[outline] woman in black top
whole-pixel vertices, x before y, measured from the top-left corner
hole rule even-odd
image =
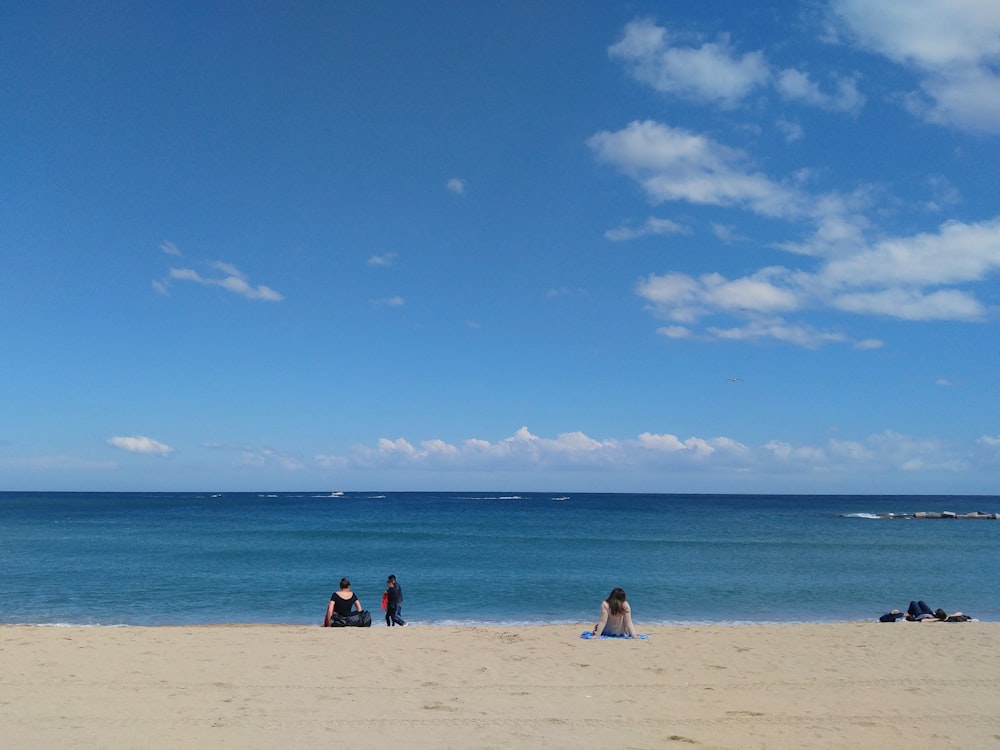
[[[351,583],[346,577],[341,579],[340,584],[340,589],[332,594],[328,605],[324,622],[324,627],[329,627],[331,618],[334,613],[345,617],[351,614],[351,610],[355,607],[358,612],[362,611],[362,607],[358,598],[351,590]]]

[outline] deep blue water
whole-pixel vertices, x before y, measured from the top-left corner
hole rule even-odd
[[[226,493],[7,493],[0,493],[0,622],[68,624],[187,624],[250,622],[318,624],[340,576],[348,576],[363,604],[381,625],[380,600],[387,574],[396,573],[405,592],[404,616],[414,624],[560,623],[594,621],[601,601],[615,585],[626,589],[637,623],[812,622],[870,619],[919,597],[934,607],[964,611],[984,620],[1000,620],[1000,520],[893,520],[856,517],[860,514],[950,510],[1000,512],[1000,497],[921,497],[574,494],[563,501],[551,493],[349,493],[339,498],[316,493]]]

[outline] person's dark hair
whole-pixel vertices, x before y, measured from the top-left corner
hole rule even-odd
[[[614,588],[611,592],[606,600],[609,606],[609,612],[613,615],[620,615],[624,610],[624,604],[626,601],[626,592],[620,588]]]
[[[340,589],[343,590],[350,588],[350,583],[349,578],[343,577],[340,582]]]
[[[387,580],[390,582],[394,583],[396,582],[396,578],[394,574],[390,574]]]
[[[948,617],[948,613],[940,608],[934,612],[934,616],[939,620],[946,620]]]

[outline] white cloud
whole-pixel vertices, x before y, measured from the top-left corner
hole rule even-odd
[[[704,42],[697,46],[680,44],[683,40],[671,36],[665,28],[646,19],[632,21],[626,25],[622,38],[608,49],[610,57],[623,63],[634,78],[660,92],[699,102],[716,104],[724,108],[734,108],[757,91],[773,86],[784,99],[834,112],[856,113],[865,105],[865,98],[857,88],[856,77],[831,74],[833,92],[826,92],[806,73],[793,69],[786,69],[775,75],[763,52],[757,51],[740,54],[733,49],[728,35],[720,35],[716,42]]]
[[[172,242],[164,241],[160,246],[160,250],[166,254],[173,256],[181,256],[182,254],[180,250]]]
[[[674,434],[655,434],[646,432],[639,435],[638,442],[640,446],[649,450],[670,453],[686,452],[696,458],[705,458],[715,453],[719,450],[727,451],[733,454],[745,454],[747,450],[746,446],[729,438],[722,437],[707,439],[692,437],[682,441]]]
[[[850,194],[831,193],[811,195],[803,190],[802,183],[808,179],[808,172],[799,172],[787,180],[777,181],[754,169],[743,152],[699,134],[649,120],[631,123],[617,132],[602,131],[592,136],[587,143],[598,159],[609,164],[638,183],[652,202],[684,201],[698,205],[732,207],[770,218],[801,222],[815,226],[813,234],[804,242],[785,242],[782,249],[807,255],[831,255],[848,250],[862,241],[870,223],[862,212],[871,200],[868,189],[862,188]]]
[[[855,292],[836,295],[831,300],[832,307],[852,313],[882,315],[907,320],[953,320],[980,321],[986,316],[984,306],[970,294],[956,290],[947,290],[925,293],[918,290],[894,288],[871,292]]]
[[[1000,134],[1000,74],[991,69],[978,66],[952,70],[929,77],[924,82],[922,88],[931,101],[929,107],[917,98],[910,98],[910,108],[915,114],[923,116],[933,123],[944,125],[954,125],[967,130]]]
[[[405,300],[399,295],[385,298],[380,298],[371,300],[371,304],[379,306],[392,307],[399,307],[405,305]]]
[[[219,451],[235,452],[239,457],[234,464],[243,469],[252,470],[265,470],[276,469],[293,472],[302,470],[306,468],[306,464],[296,456],[288,452],[264,446],[241,444],[217,443],[203,443],[203,448]],[[316,463],[326,468],[343,465],[343,461],[331,456],[316,456]]]
[[[904,471],[946,470],[953,471],[962,471],[968,467],[965,461],[952,455],[942,442],[932,438],[923,438],[900,434],[889,429],[867,439],[866,444],[882,463]]]
[[[830,342],[848,342],[849,338],[839,333],[821,332],[766,316],[809,309],[833,309],[860,314],[886,316],[904,320],[946,320],[979,321],[986,319],[987,307],[968,290],[953,285],[981,281],[1000,270],[1000,219],[972,224],[945,222],[936,233],[924,233],[910,237],[883,239],[871,247],[860,246],[852,255],[823,261],[816,272],[793,271],[780,267],[769,267],[742,278],[728,279],[714,272],[697,277],[679,273],[652,274],[638,281],[635,291],[658,317],[689,326],[705,316],[737,311],[756,318],[750,325],[727,329],[715,327],[708,330],[709,337],[718,340],[749,340],[772,338],[809,346]],[[877,341],[856,342],[858,348],[875,348],[882,345]]]
[[[446,183],[446,189],[451,192],[460,195],[464,195],[466,188],[466,183],[464,179],[456,178],[450,178]]]
[[[790,324],[780,318],[766,320],[756,320],[742,326],[728,328],[710,327],[706,329],[708,337],[715,340],[742,341],[752,341],[771,339],[811,349],[817,348],[830,343],[844,343],[849,340],[845,335],[835,332],[819,331],[810,326],[799,324]]]
[[[912,0],[902,3],[891,0],[833,0],[831,8],[865,45],[897,62],[913,63],[928,70],[953,64],[974,64],[1000,56],[1000,6],[993,0]]]
[[[776,128],[783,136],[788,143],[796,142],[804,138],[804,130],[801,125],[783,118],[779,118],[775,123]]]
[[[244,275],[235,265],[221,261],[212,261],[209,266],[221,272],[227,277],[244,278]]]
[[[174,449],[163,443],[144,436],[118,436],[107,439],[106,443],[111,446],[131,452],[137,453],[166,456],[173,452]]]
[[[718,223],[711,223],[711,230],[713,235],[723,242],[730,244],[738,242],[745,242],[748,238],[740,234],[731,226]]]
[[[653,274],[638,282],[635,293],[649,302],[653,310],[661,316],[677,322],[690,323],[705,315],[722,310],[730,311],[771,313],[798,309],[803,303],[801,292],[786,285],[787,271],[779,268],[765,268],[752,276],[730,281],[715,272],[696,278],[681,273]]]
[[[884,347],[885,343],[878,339],[869,338],[854,342],[854,348],[861,350],[875,350]]]
[[[834,0],[831,6],[833,13],[851,37],[863,46],[915,71],[921,78],[921,94],[911,98],[914,110],[933,122],[971,130],[1000,133],[1000,76],[997,65],[1000,60],[1000,5],[994,0],[911,0],[904,2],[889,0]]]
[[[803,189],[808,173],[780,182],[752,169],[743,153],[703,136],[652,121],[634,122],[617,132],[599,132],[588,141],[597,158],[610,164],[642,186],[652,202],[677,201],[730,207],[814,227],[805,240],[776,244],[779,249],[819,259],[816,268],[797,270],[772,266],[733,280],[711,272],[695,278],[681,273],[653,274],[639,281],[635,292],[650,303],[650,309],[660,317],[687,327],[662,329],[665,336],[704,337],[717,340],[752,340],[767,337],[812,347],[829,342],[851,342],[850,338],[838,332],[820,331],[793,322],[759,317],[750,325],[727,328],[715,327],[701,334],[688,328],[704,316],[738,311],[761,317],[809,309],[828,309],[909,320],[985,320],[987,308],[965,284],[982,281],[1000,269],[1000,218],[976,223],[946,222],[935,232],[870,241],[871,224],[864,212],[871,202],[870,191],[863,187],[850,194],[810,194]],[[852,342],[861,349],[881,346],[881,341]]]
[[[923,204],[923,209],[934,212],[939,212],[946,207],[954,206],[960,203],[962,199],[959,190],[945,177],[938,175],[933,175],[926,180],[927,184],[932,196],[930,199]]]
[[[368,265],[380,267],[388,267],[392,266],[397,255],[397,253],[392,252],[384,254],[371,256],[367,261]]]
[[[784,441],[770,441],[763,446],[764,450],[781,462],[795,461],[812,464],[817,464],[825,461],[825,455],[822,449],[808,446],[794,446]]]
[[[547,290],[546,295],[547,298],[573,297],[587,296],[588,292],[583,288],[560,287]]]
[[[602,131],[589,138],[588,144],[599,160],[610,164],[639,183],[653,202],[686,201],[696,204],[740,207],[765,216],[790,218],[804,216],[808,207],[795,188],[776,183],[760,172],[753,171],[748,158],[742,151],[726,146],[701,135],[653,121],[635,121],[617,132]]]
[[[795,444],[782,440],[768,440],[754,447],[730,436],[680,438],[669,432],[643,432],[633,439],[595,439],[581,432],[565,432],[554,438],[541,437],[522,427],[509,437],[494,441],[474,437],[455,444],[435,438],[414,443],[404,438],[380,439],[374,448],[359,446],[348,455],[319,456],[316,460],[324,466],[350,470],[420,469],[429,471],[506,472],[514,474],[536,470],[590,470],[631,472],[637,468],[672,471],[690,469],[743,473],[751,470],[760,475],[791,472],[852,475],[856,472],[899,471],[906,473],[932,471],[961,472],[969,467],[953,448],[937,440],[905,435],[888,430],[857,440],[830,440],[817,444]],[[992,451],[1000,447],[1000,437],[982,436],[976,443]]]
[[[459,454],[459,449],[455,446],[447,443],[439,439],[433,439],[422,442],[422,447],[426,450],[428,454],[435,454],[445,456],[454,456]]]
[[[802,241],[787,241],[775,244],[781,249],[802,255],[834,257],[850,254],[866,244],[871,224],[865,213],[872,205],[872,189],[864,185],[849,193],[808,194],[799,184],[799,198],[803,206],[801,218],[813,226],[812,232]],[[808,170],[802,170],[795,178],[796,184],[808,181]]]
[[[669,338],[682,339],[693,338],[693,333],[687,326],[672,325],[674,326],[666,326],[657,329],[657,333],[665,336]]]
[[[936,233],[922,233],[911,237],[887,238],[846,258],[834,259],[828,262],[821,275],[823,282],[834,286],[841,283],[858,284],[864,280],[913,286],[952,284],[982,280],[988,274],[1000,269],[1000,217],[991,220],[972,224],[955,221],[944,222]]]
[[[249,284],[244,273],[232,264],[221,262],[212,262],[209,266],[223,275],[219,277],[205,277],[195,270],[188,268],[170,268],[169,279],[177,281],[190,281],[202,285],[219,287],[253,300],[272,301],[280,301],[284,299],[280,293],[266,286],[261,285],[254,287]],[[160,286],[165,291],[167,285],[161,281]]]
[[[670,220],[653,217],[648,217],[644,223],[638,227],[622,226],[615,229],[608,230],[604,233],[604,237],[609,240],[615,242],[627,241],[653,235],[686,234],[691,234],[689,228]]]
[[[417,452],[410,443],[403,439],[391,440],[384,438],[380,438],[377,444],[379,451],[383,453],[397,453],[407,455],[413,455]]]
[[[778,75],[776,86],[780,94],[786,99],[800,101],[825,110],[855,113],[864,107],[865,97],[858,91],[855,78],[835,77],[835,93],[824,93],[817,83],[812,80],[808,74],[794,69],[786,69]]]
[[[734,106],[758,88],[767,84],[770,74],[764,55],[757,51],[740,56],[730,48],[728,36],[723,35],[715,42],[706,42],[697,47],[672,45],[666,30],[648,20],[636,20],[626,25],[622,39],[609,48],[609,56],[624,63],[633,77],[659,91],[698,101],[713,102],[725,107]]]
[[[437,439],[423,441],[417,446],[403,438],[378,440],[375,448],[358,447],[349,460],[359,465],[373,467],[388,465],[422,467],[426,468],[503,469],[517,470],[518,468],[547,467],[551,468],[613,466],[625,459],[624,447],[614,440],[596,440],[581,432],[567,432],[552,438],[542,438],[531,433],[527,427],[521,427],[512,436],[493,442],[476,438],[468,439],[459,444],[453,444]]]
[[[935,439],[913,437],[888,430],[859,441],[831,440],[824,444],[811,446],[794,446],[782,441],[770,441],[763,448],[778,466],[824,472],[880,471],[893,470],[907,473],[937,471],[960,472],[968,468],[966,461],[956,456],[951,449]]]
[[[257,469],[263,469],[274,467],[287,471],[298,471],[305,468],[305,464],[294,456],[284,452],[265,447],[246,446],[240,449],[240,462],[242,466]]]

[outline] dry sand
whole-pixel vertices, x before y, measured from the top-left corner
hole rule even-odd
[[[0,626],[0,745],[6,748],[318,748],[322,747],[493,748],[1000,748],[1000,623],[856,623],[768,626],[640,627],[649,641],[580,640],[586,626],[426,627],[351,629],[263,625],[133,628]]]

